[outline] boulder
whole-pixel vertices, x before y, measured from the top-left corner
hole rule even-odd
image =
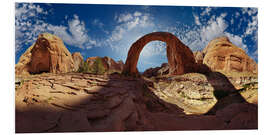
[[[151,77],[154,76],[154,77],[163,75],[167,75],[169,72],[169,67],[168,63],[163,63],[161,66],[161,67],[150,68],[146,70],[143,72],[143,76],[147,77]]]
[[[200,51],[196,51],[192,54],[194,54],[194,56],[196,63],[201,64],[203,63],[203,53]]]
[[[257,73],[258,68],[257,63],[246,54],[244,50],[231,43],[227,37],[220,37],[215,39],[210,42],[209,43],[203,51],[204,56],[203,60],[203,64],[207,65],[211,70],[217,71],[232,72],[230,71],[240,72],[244,72]]]
[[[82,66],[84,61],[82,55],[81,56],[80,52],[76,52],[72,54],[72,56],[74,63],[74,70],[77,71],[78,71],[79,67],[81,67]]]
[[[30,47],[27,50],[20,58],[19,62],[16,64],[15,69],[16,74],[29,74],[29,73],[33,74],[45,72],[56,73],[61,73],[70,72],[74,70],[74,62],[70,53],[60,38],[54,35],[48,33],[44,33],[39,35],[37,41]]]

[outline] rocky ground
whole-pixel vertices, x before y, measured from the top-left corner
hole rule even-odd
[[[258,129],[257,95],[258,87],[256,77],[252,76],[234,77],[236,76],[226,76],[218,72],[213,72],[206,75],[195,73],[184,74],[180,76],[164,77],[156,77],[148,78],[144,77],[138,78],[126,77],[116,73],[109,75],[99,75],[76,73],[66,73],[58,74],[46,73],[21,77],[16,75],[16,133],[29,132],[50,132],[105,131],[149,131],[172,130],[239,129]]]

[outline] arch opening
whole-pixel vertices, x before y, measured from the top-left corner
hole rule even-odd
[[[152,41],[148,43],[147,44],[142,50],[140,54],[137,66],[139,72],[142,73],[149,69],[150,69],[154,68],[159,67],[164,63],[168,63],[168,60],[166,54],[166,43],[162,41]]]

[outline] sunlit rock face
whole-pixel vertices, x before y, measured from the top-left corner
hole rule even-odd
[[[137,65],[140,53],[146,44],[152,41],[156,41],[157,40],[165,42],[167,46],[167,55],[169,67],[169,74],[172,75],[180,75],[185,73],[192,72],[196,70],[196,66],[194,57],[192,51],[177,38],[177,37],[170,33],[166,32],[153,32],[142,37],[134,43],[132,45],[128,53],[127,59],[124,66],[124,73],[136,76],[140,74],[139,73],[137,69]]]
[[[16,74],[27,74],[31,73],[34,74],[43,72],[60,73],[70,72],[74,70],[74,62],[72,58],[71,54],[65,46],[60,38],[54,35],[48,33],[44,33],[39,35],[37,41],[30,47],[28,49],[20,58],[19,62],[15,65]]]
[[[73,55],[72,56],[74,63],[74,70],[77,71],[78,71],[79,67],[82,66],[82,65],[84,61],[82,55],[81,56],[80,52],[75,52],[71,54]]]
[[[244,50],[231,43],[227,37],[220,37],[215,39],[210,42],[209,43],[203,51],[204,56],[203,63],[204,64],[205,64],[213,70],[216,71],[216,70],[228,72],[234,71],[237,72],[244,72],[257,73],[257,63],[253,60],[246,54]]]

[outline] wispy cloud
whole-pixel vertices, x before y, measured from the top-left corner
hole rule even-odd
[[[105,23],[103,23],[98,19],[93,19],[95,20],[91,23],[95,26],[98,26],[99,28],[103,28],[104,24]]]
[[[116,14],[115,19],[117,22],[116,26],[112,32],[112,34],[109,38],[109,39],[111,42],[118,41],[122,39],[124,34],[135,29],[136,28],[140,27],[141,28],[149,26],[152,26],[153,24],[150,18],[150,15],[148,14],[143,14],[140,12],[137,11],[133,13],[129,13],[117,15]]]
[[[190,26],[183,24],[177,27],[169,28],[168,32],[169,31],[173,31],[174,34],[179,37],[179,38],[183,43],[187,45],[194,51],[201,50],[212,40],[218,37],[223,36],[227,36],[232,43],[247,51],[248,51],[247,45],[243,42],[243,38],[239,35],[236,35],[232,33],[230,33],[226,31],[230,22],[226,22],[225,18],[227,15],[226,13],[222,13],[218,16],[214,15],[213,16],[209,16],[210,19],[204,23],[199,23],[200,17],[196,15],[194,15],[194,24],[196,24],[196,26]],[[211,8],[206,8],[201,14],[207,15],[211,10]]]
[[[197,25],[201,25],[200,20],[199,22],[199,17],[197,15],[193,15],[195,20],[195,24]]]
[[[37,5],[30,3],[28,4],[24,3],[22,4],[16,4],[15,17],[15,39],[16,37],[15,44],[16,52],[20,50],[24,45],[30,45],[34,43],[37,37],[40,33],[47,32],[54,34],[60,37],[64,42],[66,44],[84,49],[91,48],[91,47],[97,45],[96,41],[91,38],[87,33],[88,31],[86,30],[84,21],[80,20],[78,15],[73,15],[73,18],[69,19],[65,17],[68,21],[67,20],[67,25],[54,25],[50,24],[43,20],[38,16],[42,15],[46,15],[49,13],[46,11],[38,5]]]
[[[128,52],[128,50],[132,44],[134,42],[144,35],[154,31],[155,29],[155,24],[153,20],[153,18],[150,14],[144,13],[137,11],[134,12],[121,14],[115,16],[116,23],[116,27],[113,29],[112,33],[109,37],[107,41],[106,39],[107,44],[110,44],[111,48],[117,52],[124,52]],[[161,42],[152,42],[148,44],[150,44],[143,48],[142,53],[141,51],[141,56],[148,57],[150,57],[156,55],[161,55],[166,54],[166,47],[165,43]],[[125,54],[122,55],[126,55],[126,53]]]

